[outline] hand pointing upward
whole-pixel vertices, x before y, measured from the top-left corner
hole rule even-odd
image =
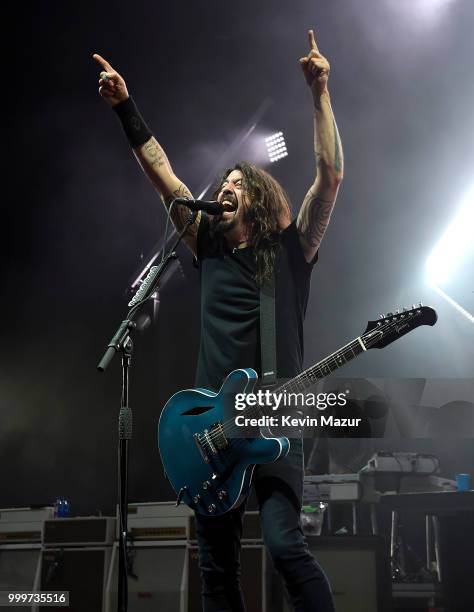
[[[302,57],[299,61],[307,82],[311,89],[313,96],[319,97],[326,89],[330,70],[330,66],[328,61],[319,51],[315,38],[313,30],[308,30],[308,38],[310,50],[306,57]]]
[[[93,58],[101,65],[102,69],[99,76],[99,93],[106,102],[112,107],[125,100],[129,97],[128,91],[124,80],[103,57],[98,54],[93,54]]]

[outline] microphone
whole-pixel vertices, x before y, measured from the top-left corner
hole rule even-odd
[[[220,202],[216,201],[209,201],[190,199],[180,198],[176,198],[173,202],[184,205],[194,211],[198,211],[201,210],[211,215],[221,215],[225,210],[224,206]]]

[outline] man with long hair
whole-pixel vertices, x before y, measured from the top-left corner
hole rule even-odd
[[[328,89],[329,63],[319,52],[312,30],[309,30],[309,53],[299,61],[314,101],[314,142],[316,161],[316,177],[303,201],[296,220],[292,221],[288,198],[279,183],[265,171],[247,162],[240,162],[224,172],[214,196],[224,207],[224,213],[211,219],[200,212],[185,234],[184,240],[197,259],[201,280],[201,340],[196,377],[196,387],[218,390],[225,377],[236,368],[251,367],[260,373],[259,289],[266,281],[275,278],[275,316],[277,335],[276,357],[278,378],[291,377],[301,372],[303,359],[303,323],[308,297],[311,272],[334,205],[343,173],[342,147],[331,106]],[[306,546],[299,518],[302,504],[303,464],[302,439],[293,438],[288,456],[274,463],[258,466],[254,472],[254,484],[259,507],[264,540],[275,567],[282,577],[294,609],[298,612],[328,612],[334,609],[328,581]],[[196,514],[204,612],[245,611],[240,584],[240,544],[245,503],[217,518]],[[129,94],[124,80],[105,59],[95,53],[94,58],[102,67],[99,80],[99,93],[116,112],[138,161],[168,207],[175,198],[192,198],[191,192],[176,176],[163,149],[152,135]],[[182,230],[189,215],[188,207],[174,203],[170,215],[177,230]]]

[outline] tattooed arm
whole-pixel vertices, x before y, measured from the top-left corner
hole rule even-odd
[[[144,172],[148,177],[160,195],[167,209],[168,209],[173,199],[178,197],[185,198],[192,198],[192,194],[186,186],[174,173],[167,157],[164,151],[153,136],[150,140],[140,147],[133,150],[136,157]],[[190,213],[188,208],[178,204],[174,204],[171,213],[171,218],[177,231],[181,231]],[[198,228],[202,212],[198,212],[195,222],[189,227],[184,237],[184,241],[194,254],[196,254],[196,244]]]
[[[190,191],[175,175],[165,153],[155,138],[151,137],[146,143],[133,149],[135,155],[143,170],[157,190],[168,209],[174,197],[192,198]],[[99,94],[112,108],[127,101],[129,95],[124,78],[112,67],[108,61],[98,54],[92,56],[102,67],[99,82]],[[178,232],[182,230],[189,215],[189,208],[175,204],[171,212],[171,218]],[[184,237],[184,241],[195,255],[196,248],[197,231],[201,213],[199,212],[194,223],[189,227]]]
[[[309,31],[309,40],[311,49],[307,57],[300,59],[302,68],[313,95],[314,105],[314,142],[316,161],[316,178],[305,197],[296,222],[305,257],[308,262],[312,260],[318,249],[329,222],[343,175],[343,156],[341,142],[332,110],[327,85],[329,70],[329,63],[319,52],[312,31]]]
[[[297,227],[306,260],[311,261],[319,247],[329,222],[336,198],[343,171],[342,148],[336,124],[332,112],[327,91],[320,99],[320,106],[315,108],[315,149],[317,172],[315,181],[307,193],[305,197],[297,218]]]

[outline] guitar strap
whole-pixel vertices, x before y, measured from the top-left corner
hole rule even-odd
[[[260,336],[261,358],[261,375],[263,388],[270,387],[276,384],[277,377],[276,356],[276,333],[275,310],[275,273],[273,272],[271,280],[266,281],[261,287],[260,292]]]

